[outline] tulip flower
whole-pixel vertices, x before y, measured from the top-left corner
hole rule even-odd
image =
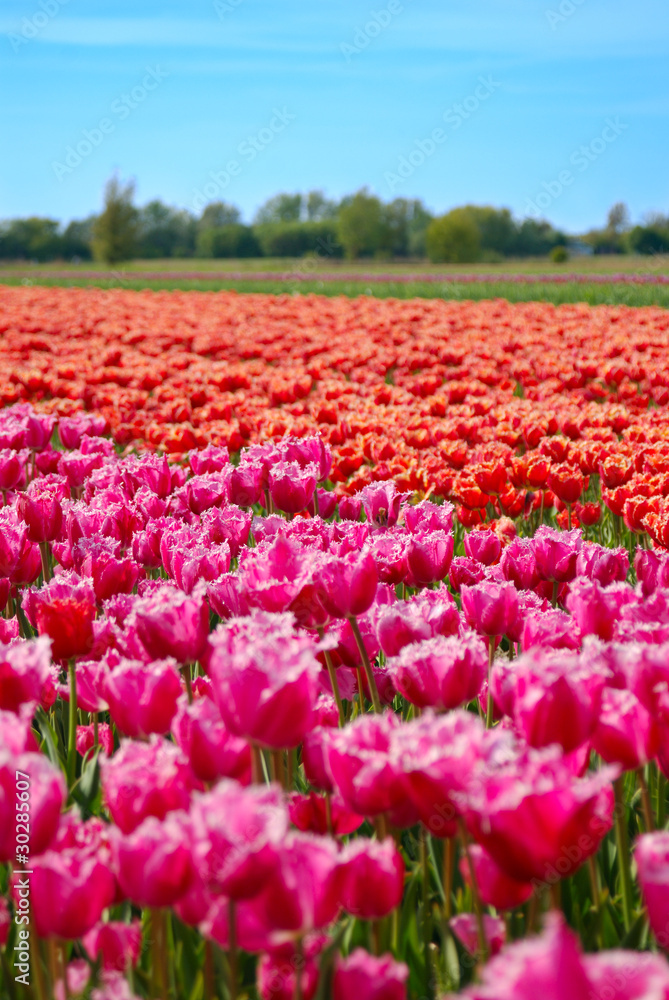
[[[653,833],[647,833],[638,838],[635,845],[634,855],[637,867],[639,880],[646,905],[650,924],[660,946],[666,951],[669,944],[669,834],[666,830]]]
[[[66,798],[66,789],[62,772],[54,767],[45,756],[32,752],[17,753],[0,750],[0,862],[18,861],[23,858],[32,863],[34,857],[41,854],[48,849],[57,831],[60,814]],[[27,830],[17,829],[17,824],[26,824]],[[29,839],[24,842],[24,833]],[[23,835],[17,839],[19,831]]]
[[[148,816],[162,819],[171,811],[188,808],[194,782],[186,760],[176,747],[164,740],[154,738],[148,743],[139,743],[132,740],[123,741],[119,750],[110,759],[101,761],[101,772],[104,800],[113,822],[126,834],[136,829]]]
[[[191,832],[189,820],[185,813],[177,811],[169,814],[162,820],[150,816],[130,833],[116,835],[112,841],[113,867],[123,894],[136,905],[157,908],[169,906],[185,895],[195,876],[195,871],[191,851]]]
[[[197,591],[189,596],[168,586],[162,586],[147,597],[138,600],[134,603],[130,626],[135,628],[140,641],[145,648],[149,658],[158,659],[172,657],[181,665],[199,661],[205,652],[209,625],[208,609],[201,592]]]
[[[397,962],[389,955],[373,956],[358,947],[346,958],[337,960],[333,982],[333,1000],[348,1000],[352,997],[362,1000],[405,1000],[409,970],[405,964]]]
[[[292,632],[292,615],[274,615],[256,612],[230,626],[222,625],[210,636],[207,660],[207,671],[212,680],[214,697],[222,718],[231,732],[260,745],[276,749],[297,746],[312,726],[320,666],[316,658],[317,648],[310,637]]]
[[[518,595],[515,586],[507,582],[485,581],[473,586],[462,586],[461,591],[463,614],[468,624],[480,634],[492,637],[504,635],[515,625],[519,611]]]
[[[488,655],[484,645],[479,638],[472,634],[464,637],[445,637],[441,636],[404,646],[399,655],[388,660],[388,668],[395,687],[404,698],[422,708],[429,706],[443,711],[457,707],[477,697],[486,678],[488,663]]]
[[[381,842],[360,839],[350,841],[340,856],[340,898],[343,908],[350,914],[364,920],[378,920],[387,915],[401,903],[404,886],[404,862],[392,839]]]

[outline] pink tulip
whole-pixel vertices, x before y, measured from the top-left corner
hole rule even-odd
[[[261,1000],[293,1000],[296,994],[296,978],[300,975],[299,994],[303,1000],[313,1000],[318,988],[320,976],[319,957],[328,940],[325,935],[313,934],[306,937],[299,952],[292,941],[278,947],[273,947],[270,952],[262,956],[257,966],[257,984]]]
[[[324,559],[319,551],[306,549],[295,540],[279,535],[272,540],[263,542],[253,549],[246,549],[240,557],[238,576],[239,586],[251,606],[274,612],[292,610],[304,624],[323,624],[328,618],[317,597],[314,575]]]
[[[576,561],[582,546],[581,534],[580,529],[564,532],[543,525],[538,528],[532,541],[537,569],[541,578],[548,581],[554,581],[559,583],[571,581],[576,575]]]
[[[635,600],[634,590],[625,583],[614,583],[604,588],[599,583],[580,577],[571,582],[566,602],[567,608],[571,613],[582,634],[594,634],[605,641],[613,638],[615,627],[623,607]]]
[[[420,707],[432,707],[443,711],[455,708],[477,697],[486,678],[488,666],[488,654],[482,641],[473,634],[462,637],[452,636],[448,638],[441,636],[404,646],[399,655],[388,660],[387,666],[396,689],[404,698]]]
[[[277,846],[277,864],[263,886],[263,891],[253,902],[253,908],[267,928],[273,932],[277,942],[324,928],[334,921],[340,909],[338,882],[339,859],[337,849],[332,840],[299,833],[288,833]]]
[[[331,558],[318,567],[316,574],[317,591],[319,599],[326,610],[334,617],[356,617],[364,613],[373,603],[377,588],[378,576],[373,556],[368,549],[360,553],[352,553],[340,558]]]
[[[512,582],[520,591],[534,589],[539,580],[533,542],[521,537],[515,537],[504,550],[501,555],[499,564],[504,578]]]
[[[637,579],[641,586],[641,590],[644,597],[648,597],[658,589],[669,587],[669,553],[658,550],[651,550],[637,549],[634,561],[634,567]]]
[[[404,862],[392,839],[380,842],[366,839],[357,839],[348,843],[340,856],[340,898],[343,908],[358,919],[378,920],[386,916],[401,904],[404,887]]]
[[[70,490],[65,478],[57,476],[46,479],[33,480],[26,492],[18,496],[17,511],[22,520],[26,523],[28,539],[32,542],[41,542],[50,541],[58,537],[62,522],[62,512],[61,501],[70,497]]]
[[[490,580],[471,586],[462,586],[461,593],[463,614],[468,624],[483,636],[504,636],[515,624],[519,613],[518,593],[514,585],[508,582],[498,582]]]
[[[350,810],[338,796],[324,797],[311,790],[307,795],[291,794],[288,805],[290,821],[299,831],[314,833],[322,836],[329,834],[339,837],[347,836],[360,828],[364,821],[364,817]]]
[[[39,748],[32,727],[33,708],[29,704],[19,709],[18,714],[8,710],[0,709],[0,751],[6,751],[17,755],[27,752],[37,752]]]
[[[149,816],[132,833],[116,835],[112,842],[114,868],[121,888],[125,896],[137,905],[158,908],[172,905],[186,894],[195,876],[195,871],[191,851],[192,830],[187,815],[182,812],[172,812],[162,820]]]
[[[209,793],[195,797],[191,811],[191,819],[193,826],[193,856],[199,872],[207,888],[216,895],[223,894],[236,900],[252,898],[257,895],[274,872],[277,865],[277,853],[286,835],[288,824],[287,812],[278,787],[252,786],[245,789],[233,781],[220,781]]]
[[[417,818],[416,810],[407,796],[407,790],[399,761],[392,752],[392,744],[395,731],[402,725],[393,713],[380,715],[363,715],[342,729],[329,733],[326,745],[327,765],[335,786],[350,809],[364,816],[374,816],[387,812],[393,825],[402,827],[414,825]]]
[[[338,507],[338,512],[342,521],[348,521],[355,522],[359,521],[360,516],[362,509],[362,499],[358,496],[343,496],[339,498]]]
[[[480,943],[478,936],[478,927],[476,915],[472,913],[461,913],[449,919],[449,926],[462,945],[471,955],[478,956]],[[483,914],[483,920],[484,934],[489,953],[492,957],[498,954],[505,942],[506,936],[506,928],[502,918]]]
[[[655,757],[659,749],[660,741],[660,731],[656,722],[631,691],[607,687],[603,690],[596,728],[592,736],[592,748],[608,763],[620,764],[624,770],[637,770]]]
[[[580,630],[571,616],[557,608],[544,611],[530,611],[524,619],[520,640],[522,649],[528,651],[535,648],[542,649],[550,648],[555,649],[576,650],[580,648],[582,639]]]
[[[452,533],[453,527],[453,505],[448,502],[438,505],[429,500],[425,500],[413,505],[406,506],[404,510],[404,520],[408,531],[412,534],[423,534],[433,531],[443,531],[448,534]]]
[[[194,773],[199,780],[210,783],[222,777],[234,778],[245,786],[251,779],[251,752],[249,744],[245,740],[231,734],[222,719],[210,692],[189,704],[185,695],[181,697],[177,713],[172,722],[172,733],[177,743],[187,757]]]
[[[103,466],[105,460],[103,455],[99,452],[85,452],[77,450],[63,453],[58,460],[57,469],[58,474],[64,478],[72,491],[80,490],[84,484],[90,477],[93,471]]]
[[[598,954],[588,954],[583,957],[583,963],[591,984],[590,996],[609,1000],[648,1000],[655,997],[666,997],[669,990],[669,965],[663,956],[646,952],[616,950],[605,950]]]
[[[484,530],[474,530],[465,534],[464,541],[465,552],[467,556],[488,567],[498,562],[502,551],[501,543],[494,531],[486,529]]]
[[[65,780],[61,771],[56,769],[44,755],[32,752],[17,753],[1,750],[0,755],[0,862],[17,861],[25,856],[32,863],[33,859],[48,849],[57,831],[61,810],[67,795]],[[25,845],[17,839],[18,833],[29,838]],[[19,781],[30,787],[19,786]],[[22,824],[26,824],[29,829],[23,829]]]
[[[358,947],[346,958],[338,958],[333,981],[333,1000],[394,1000],[405,1000],[410,969],[403,963],[396,962],[391,955],[373,956]]]
[[[629,568],[629,557],[626,549],[621,547],[614,549],[610,549],[595,543],[590,542],[584,544],[577,556],[576,569],[577,576],[585,577],[605,587],[616,582],[625,582]]]
[[[177,701],[181,693],[181,682],[176,662],[170,659],[156,660],[149,664],[121,658],[106,677],[103,684],[103,693],[108,704],[112,721],[125,736],[133,737],[146,736],[152,733],[164,734],[169,731],[171,723],[177,709]]]
[[[41,937],[79,938],[88,932],[99,920],[103,911],[114,901],[116,890],[115,880],[110,867],[110,855],[104,824],[94,818],[82,824],[74,818],[65,824],[50,849],[36,859],[31,859],[32,874],[30,878],[31,912],[37,934]]]
[[[332,453],[330,448],[317,434],[305,438],[287,437],[277,443],[277,447],[287,461],[295,462],[302,468],[306,468],[312,465],[316,465],[316,472],[319,482],[328,479],[332,464]]]
[[[232,558],[237,558],[248,540],[251,526],[252,514],[232,505],[222,509],[213,509],[206,512],[200,519],[204,537],[212,543],[217,544],[227,541]]]
[[[84,726],[82,725],[77,726],[76,737],[76,752],[83,757],[91,750],[95,747],[95,729],[93,724]],[[110,725],[106,723],[99,723],[98,728],[98,744],[104,754],[108,757],[112,755],[114,747],[114,736]]]
[[[452,635],[458,633],[460,618],[457,606],[448,591],[444,588],[435,591],[425,590],[409,600],[380,607],[376,620],[377,637],[386,656],[396,656],[402,648],[409,644],[440,635]]]
[[[92,580],[96,600],[100,604],[119,593],[130,593],[136,585],[140,571],[139,566],[130,558],[120,556],[118,543],[111,539],[82,539],[72,548],[72,557],[73,565],[77,573]]]
[[[135,601],[131,623],[136,628],[139,639],[145,648],[149,658],[156,659],[172,657],[180,664],[188,664],[200,660],[205,652],[209,627],[209,613],[204,598],[199,591],[189,596],[168,586],[162,586],[149,596]]]
[[[367,546],[375,561],[379,580],[384,583],[394,586],[404,581],[408,571],[407,552],[407,535],[400,529],[390,529],[372,536]]]
[[[269,488],[270,496],[275,507],[279,510],[287,513],[294,514],[305,509],[312,499],[317,484],[318,470],[315,465],[309,465],[302,469],[297,462],[279,462],[270,469],[269,480]]]
[[[6,491],[21,488],[26,484],[25,467],[27,459],[29,455],[28,451],[17,452],[10,449],[0,449],[0,490]]]
[[[229,453],[227,448],[223,446],[216,446],[210,443],[203,449],[190,451],[188,455],[189,463],[194,475],[218,472],[230,463]]]
[[[179,750],[167,741],[155,738],[150,743],[139,743],[129,740],[123,741],[119,750],[110,759],[101,761],[102,784],[105,803],[113,821],[125,834],[134,830],[148,817],[163,818],[171,811],[189,808],[190,794],[194,784],[187,762]]]
[[[83,937],[82,942],[89,956],[94,960],[99,957],[104,970],[124,971],[138,963],[141,950],[142,934],[141,925],[139,919],[135,919],[129,924],[118,921],[113,921],[98,924]]]
[[[107,423],[104,417],[98,414],[81,412],[69,417],[61,417],[58,422],[58,433],[64,447],[68,449],[75,449],[80,447],[83,438],[88,435],[94,436],[103,434],[107,429]]]
[[[452,559],[454,542],[453,535],[442,530],[433,530],[429,533],[412,535],[407,548],[407,561],[410,582],[414,585],[422,586],[445,579],[448,574]]]
[[[229,498],[229,478],[221,476],[217,471],[205,474],[199,474],[190,478],[179,495],[184,497],[188,509],[194,514],[199,515],[213,508],[219,508],[226,503]]]
[[[50,644],[46,636],[14,645],[0,646],[0,709],[18,712],[23,705],[36,707],[37,702],[48,708],[54,703],[56,695],[55,685],[57,675],[51,663]]]
[[[650,925],[661,947],[667,951],[669,943],[669,831],[660,831],[643,835],[636,841],[634,853],[637,867],[639,881],[647,908]]]
[[[404,779],[400,786],[402,791],[406,791],[422,823],[433,836],[442,838],[454,836],[457,832],[463,799],[475,769],[485,757],[485,729],[476,715],[463,711],[455,711],[443,716],[435,716],[429,712],[401,727],[393,734],[392,759],[396,767],[401,769]],[[493,729],[490,738],[494,747],[499,741],[499,733]]]
[[[546,1000],[593,1000],[594,996],[605,996],[595,993],[588,977],[575,935],[566,927],[562,914],[552,913],[547,916],[544,932],[539,936],[519,941],[505,948],[481,969],[480,982],[465,990],[463,996],[469,1000],[533,1000],[540,997]]]
[[[478,844],[471,844],[468,849],[469,857],[473,866],[478,889],[482,902],[499,910],[508,910],[516,908],[526,902],[534,891],[532,885],[509,877],[497,864],[488,852]],[[462,856],[459,863],[460,872],[466,884],[471,885],[471,875],[467,858]]]
[[[513,718],[516,726],[531,746],[539,747],[558,742],[567,753],[584,744],[593,733],[598,719],[604,676],[582,666],[577,655],[564,651],[551,652],[535,649],[512,662],[501,660],[496,662],[492,675],[492,692],[496,704]]]
[[[612,825],[613,803],[612,779],[617,773],[614,768],[606,768],[577,780],[556,747],[550,747],[540,751],[525,751],[496,766],[487,765],[476,780],[471,782],[467,792],[467,824],[472,834],[506,873],[518,881],[542,885],[551,884],[570,875],[597,850],[600,842]]]
[[[232,625],[220,625],[210,638],[207,671],[212,680],[214,697],[224,722],[232,733],[264,746],[278,749],[297,746],[312,726],[320,666],[316,657],[317,648],[308,636],[292,632],[291,615],[274,615],[256,612],[247,618],[237,619]]]
[[[360,498],[368,521],[372,523],[376,528],[390,528],[397,524],[402,504],[410,495],[409,493],[402,494],[397,492],[395,484],[392,480],[385,482],[380,482],[364,487],[360,494]]]
[[[100,987],[93,989],[91,993],[91,1000],[140,1000],[137,996],[131,989],[124,975],[116,971],[110,970],[101,972],[100,981]]]
[[[486,570],[483,565],[468,557],[458,557],[453,558],[449,572],[449,582],[454,593],[460,593],[463,586],[471,586],[479,583],[486,577]]]

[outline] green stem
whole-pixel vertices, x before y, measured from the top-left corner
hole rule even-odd
[[[654,829],[654,822],[651,801],[648,787],[642,767],[637,770],[637,776],[641,794],[643,812],[644,816],[645,832],[650,834]]]
[[[51,573],[49,555],[49,543],[45,541],[39,543],[42,567],[43,578],[45,583],[49,582],[51,578]]]
[[[67,761],[66,766],[67,770],[68,788],[73,787],[76,771],[76,740],[77,718],[77,689],[75,660],[72,658],[69,662],[69,676],[70,688]]]
[[[382,709],[379,695],[371,665],[357,621],[355,616],[349,616],[349,621],[354,634],[365,672],[370,692],[373,708],[376,713],[381,713]]]
[[[303,996],[302,985],[302,972],[304,963],[302,938],[298,938],[296,945],[295,978],[294,1000],[302,1000]]]
[[[492,728],[494,709],[491,686],[492,670],[495,652],[495,637],[489,635],[488,640],[489,645],[488,650],[489,654],[488,673],[487,709],[486,714],[486,729]]]
[[[324,655],[326,663],[327,669],[339,715],[339,724],[340,728],[344,726],[345,719],[344,708],[340,692],[336,675],[336,670],[332,661],[329,650],[324,650]],[[323,639],[325,634],[323,628],[319,626],[318,630],[319,638]]]
[[[483,909],[477,881],[476,874],[469,849],[468,835],[463,820],[460,818],[459,823],[461,840],[463,849],[468,867],[473,897],[479,942],[480,960],[484,965],[487,960],[488,956],[488,948],[483,918]]]
[[[238,979],[238,966],[235,903],[231,898],[228,903],[228,941],[229,947],[228,951],[229,971],[229,988],[230,1000],[236,1000],[238,993],[237,989]]]
[[[658,828],[663,831],[666,821],[666,797],[667,781],[666,777],[662,772],[658,770],[657,779],[657,811],[656,809]]]
[[[624,789],[623,778],[621,775],[614,783],[616,810],[615,809],[616,837],[623,909],[623,915],[625,930],[629,930],[632,920],[632,893],[629,844],[626,817],[626,810],[624,800]]]
[[[443,864],[444,911],[445,920],[448,921],[452,915],[452,894],[454,867],[455,851],[455,841],[454,837],[448,837],[444,839]]]

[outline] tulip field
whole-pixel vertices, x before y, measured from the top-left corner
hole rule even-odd
[[[419,1000],[668,1000],[669,988],[669,310],[656,307],[388,298],[0,286],[0,882],[0,999],[5,1000]]]

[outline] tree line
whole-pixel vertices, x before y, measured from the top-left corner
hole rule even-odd
[[[427,259],[439,263],[497,262],[509,257],[552,255],[557,260],[567,258],[569,238],[543,219],[515,219],[507,208],[467,205],[435,217],[419,199],[398,198],[386,203],[365,189],[333,202],[321,191],[276,194],[261,206],[251,225],[243,223],[239,208],[222,201],[208,203],[199,216],[154,200],[139,208],[134,205],[134,185],[113,177],[106,185],[102,212],[63,227],[55,220],[37,217],[0,222],[0,259],[48,261],[101,260],[112,264],[131,259],[297,257],[315,253],[329,259]],[[653,216],[645,226],[630,227],[626,206],[618,203],[611,210],[604,228],[586,233],[582,240],[595,253],[661,253],[669,251],[669,217]]]

